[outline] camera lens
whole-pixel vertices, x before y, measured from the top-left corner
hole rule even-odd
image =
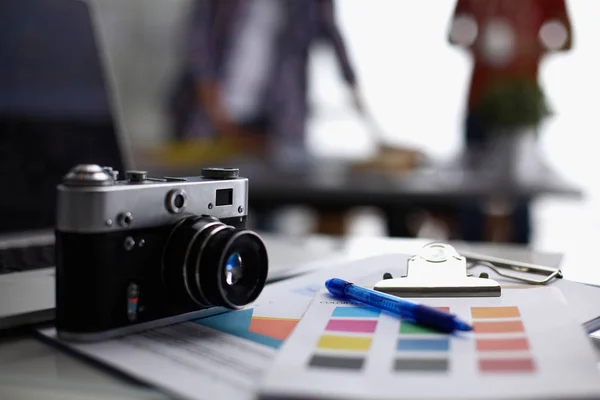
[[[215,233],[212,239],[207,244],[202,253],[198,253],[199,265],[203,265],[199,268],[200,288],[211,304],[219,303],[229,307],[236,308],[247,304],[256,299],[266,281],[267,269],[267,254],[263,242],[254,232],[247,230],[224,230]],[[211,283],[215,278],[219,282],[215,285]]]
[[[268,270],[268,259],[265,245],[256,233],[224,224],[216,218],[207,216],[185,218],[176,225],[171,233],[164,251],[162,270],[163,280],[168,290],[182,301],[192,302],[201,307],[220,306],[239,308],[255,300],[261,292],[265,284]]]
[[[228,285],[234,285],[240,280],[243,275],[243,261],[239,253],[232,253],[226,261],[224,272],[225,274],[225,280]]]

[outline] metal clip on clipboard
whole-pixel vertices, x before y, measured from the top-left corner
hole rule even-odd
[[[544,285],[555,279],[560,279],[564,277],[560,268],[553,268],[527,263],[513,261],[497,257],[488,256],[470,252],[462,252],[462,255],[466,257],[468,270],[477,266],[482,266],[490,269],[499,276],[516,280],[533,285]],[[506,269],[518,272],[540,275],[545,277],[538,280],[521,276],[514,274],[501,271],[501,269]]]
[[[383,292],[404,297],[498,297],[502,294],[500,284],[483,273],[477,278],[468,273],[468,269],[480,265],[491,269],[500,276],[517,280],[531,284],[545,284],[556,278],[563,278],[560,270],[531,264],[515,262],[497,257],[490,257],[472,253],[460,255],[451,245],[440,243],[430,243],[422,248],[421,252],[409,259],[408,264],[408,272],[405,277],[397,278],[385,277],[375,285],[374,289]],[[501,271],[501,268],[522,272],[547,275],[543,280],[536,280]]]

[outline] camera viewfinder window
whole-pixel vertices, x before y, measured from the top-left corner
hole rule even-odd
[[[220,190],[216,190],[216,206],[221,206],[232,205],[233,195],[233,189],[218,189]]]

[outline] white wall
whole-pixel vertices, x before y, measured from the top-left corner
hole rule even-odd
[[[465,55],[448,46],[446,41],[447,29],[454,5],[454,0],[419,1],[383,0],[358,1],[340,0],[338,19],[353,59],[369,106],[389,142],[413,145],[437,155],[446,155],[458,149],[461,144],[459,132],[461,122],[459,119],[468,82],[469,65]],[[315,102],[335,110],[343,108],[344,101],[331,55],[319,54],[312,62],[313,78],[313,98]],[[321,142],[323,146],[334,149],[346,146],[349,152],[357,153],[369,131],[366,126],[360,126],[348,134],[348,129],[335,130],[334,118],[323,117],[314,128],[313,140]],[[356,136],[356,140],[341,142],[340,137],[349,135]]]

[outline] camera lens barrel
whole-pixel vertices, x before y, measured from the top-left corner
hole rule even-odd
[[[263,242],[257,234],[249,230],[236,228],[225,224],[215,217],[205,216],[191,216],[183,219],[174,227],[167,241],[163,254],[161,270],[163,281],[168,291],[177,301],[190,302],[199,307],[221,306],[235,309],[240,308],[256,299],[265,285],[268,271],[268,256]]]
[[[198,269],[196,275],[199,279],[198,286],[211,304],[217,304],[232,308],[239,308],[253,301],[257,298],[265,284],[267,276],[267,253],[263,243],[256,233],[248,230],[223,230],[215,233],[211,239],[207,241],[207,245],[204,251],[198,252],[196,257]],[[228,262],[232,257],[239,261],[233,265]],[[236,279],[227,279],[235,274]],[[216,279],[216,285],[211,283]],[[212,267],[216,267],[216,272]]]

